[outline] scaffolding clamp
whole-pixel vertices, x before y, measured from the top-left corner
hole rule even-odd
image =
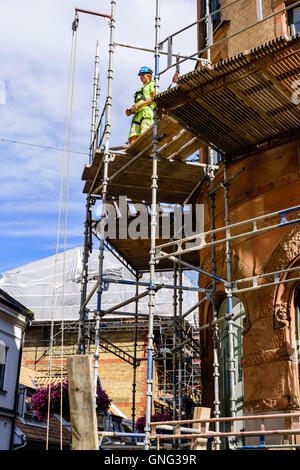
[[[224,283],[224,289],[226,294],[231,294],[232,292],[232,284],[228,282]]]

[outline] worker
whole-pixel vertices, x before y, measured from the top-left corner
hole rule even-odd
[[[135,93],[134,98],[134,105],[125,111],[127,116],[133,115],[129,136],[129,145],[133,143],[136,139],[152,125],[154,121],[153,117],[154,105],[152,98],[154,97],[154,82],[152,79],[153,71],[150,67],[142,66],[139,71],[138,74],[143,84],[142,88]]]

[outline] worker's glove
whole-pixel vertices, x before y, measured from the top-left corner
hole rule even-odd
[[[137,105],[134,105],[130,108],[126,109],[126,115],[128,116],[134,114],[138,111]]]
[[[177,83],[180,77],[180,74],[176,72],[173,77],[172,81],[173,83]]]

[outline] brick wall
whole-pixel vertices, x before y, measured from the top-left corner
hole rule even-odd
[[[102,386],[117,407],[130,419],[132,415],[132,398],[133,366],[111,353],[100,348],[99,370],[99,374]],[[39,327],[31,327],[27,332],[22,360],[25,367],[29,367],[42,373],[46,376],[49,370],[49,340],[43,340],[43,328]],[[147,361],[142,361],[136,371],[136,418],[145,414],[146,404],[146,389]],[[115,331],[103,332],[102,335],[112,343],[133,357],[134,351],[134,331],[124,329],[119,331]],[[64,336],[64,374],[66,373],[67,355],[77,353],[77,334],[71,333],[66,330]],[[60,345],[54,345],[53,352],[53,359],[52,376],[56,375],[60,377],[61,369],[61,359],[62,349]],[[145,358],[147,353],[146,332],[142,330],[138,332],[137,349],[137,358]],[[95,352],[91,343],[87,349],[87,353],[92,354]],[[60,336],[57,336],[57,341],[60,342]]]
[[[232,57],[242,52],[246,52],[255,47],[287,33],[287,17],[286,13],[282,13],[251,28],[223,42],[212,49],[211,56],[212,62],[217,62],[228,57]],[[246,0],[241,0],[234,5],[229,7],[222,11],[221,22],[217,28],[214,35],[214,43],[237,32],[249,26],[257,21],[256,1]],[[277,0],[263,0],[263,18],[285,7],[287,4]],[[230,4],[233,0],[221,0],[222,7]]]

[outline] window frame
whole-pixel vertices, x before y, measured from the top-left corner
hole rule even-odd
[[[294,17],[295,11],[299,11],[299,16],[300,14],[300,7],[297,7],[288,11],[288,27],[289,35],[292,36],[298,33],[295,31],[295,22]],[[300,34],[300,17],[299,19],[299,29],[298,34],[299,32]]]
[[[5,345],[5,363],[1,364],[0,365],[0,391],[5,392],[7,391],[4,388],[5,379],[6,371],[7,359],[9,347]]]
[[[217,10],[221,8],[221,1],[219,0],[209,0],[209,12],[212,13]],[[218,13],[212,16],[212,21],[213,31],[215,31],[215,30],[221,22],[221,12],[218,12]]]

